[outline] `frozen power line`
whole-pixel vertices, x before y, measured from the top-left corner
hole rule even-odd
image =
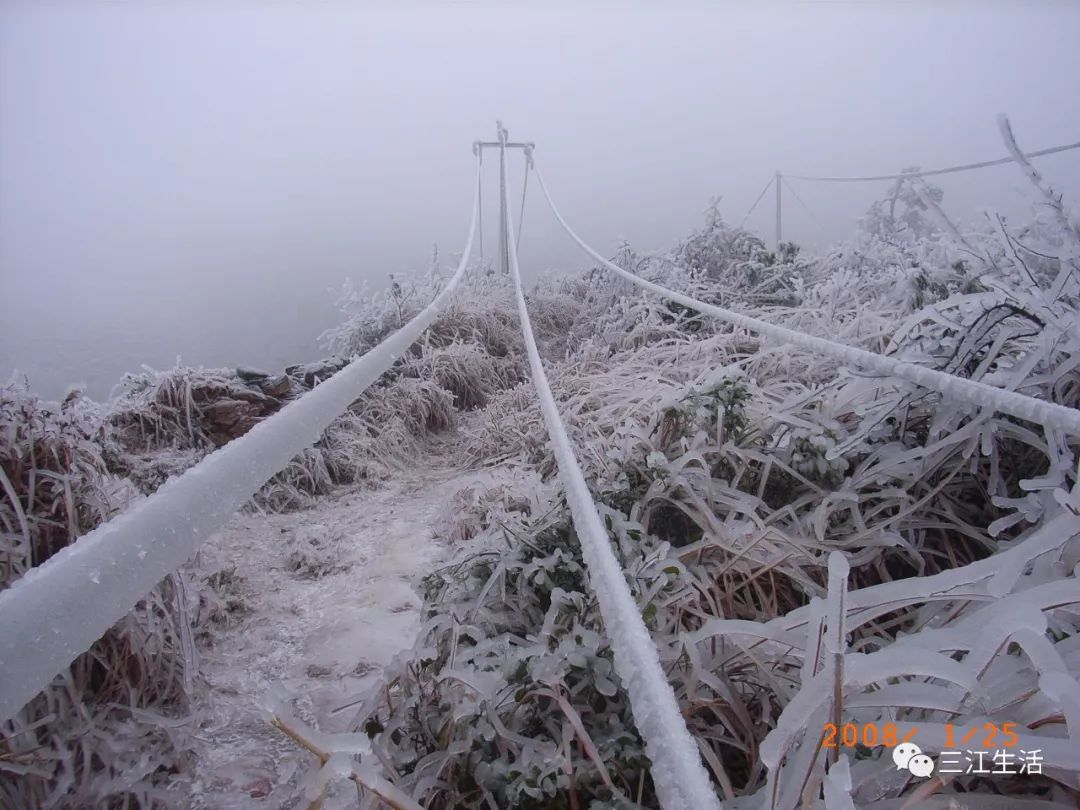
[[[801,197],[788,182],[786,177],[781,175],[781,180],[784,185],[818,226],[820,230],[824,231],[825,227],[821,220],[817,217],[813,210],[805,203]]]
[[[759,195],[743,217],[740,227],[745,225],[750,216],[764,197],[767,192],[774,182],[776,178],[773,175],[765,185]]]
[[[508,218],[510,271],[515,284],[519,316],[533,380],[587,570],[589,583],[599,602],[605,630],[613,648],[615,669],[628,692],[633,716],[652,766],[650,771],[661,806],[667,810],[720,810],[721,806],[700,758],[698,748],[684,721],[673,690],[662,669],[658,653],[627,584],[622,568],[611,549],[611,542],[586,483],[548,383],[532,331],[522,287],[514,237],[512,218]],[[505,182],[501,191],[504,205],[509,207],[509,195]]]
[[[538,182],[556,219],[583,251],[607,268],[645,289],[667,299],[772,339],[832,357],[840,361],[876,374],[899,377],[922,387],[937,391],[947,398],[1009,414],[1018,418],[1057,429],[1074,436],[1080,436],[1080,410],[1074,409],[897,359],[849,346],[763,321],[706,303],[645,280],[607,260],[582,240],[567,223],[552,200],[538,166],[534,164]]]
[[[893,180],[941,175],[972,170],[998,165],[1003,165],[1014,161],[1014,157],[1010,156],[1004,158],[923,171],[915,171],[896,174],[869,176],[818,176],[783,173],[784,178],[808,181],[831,182],[863,182]],[[1034,158],[1080,148],[1080,142],[1063,145],[1024,154],[1025,158]]]
[[[182,565],[268,480],[301,451],[317,442],[327,426],[404,354],[435,317],[462,278],[469,261],[477,225],[481,176],[478,159],[471,225],[460,263],[446,287],[425,309],[387,339],[300,398],[258,424],[140,502],[90,532],[28,572],[0,594],[0,720],[9,719],[79,655],[86,650],[159,581]]]

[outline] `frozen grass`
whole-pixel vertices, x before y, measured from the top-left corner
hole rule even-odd
[[[553,390],[628,577],[719,795],[732,807],[882,808],[906,806],[1069,807],[1080,797],[1077,730],[1080,516],[1076,437],[984,409],[959,405],[900,380],[859,375],[794,347],[765,346],[755,337],[630,290],[625,282],[595,270],[580,280],[543,279],[529,300],[538,324],[565,336],[547,344]],[[392,688],[365,705],[357,720],[407,789],[429,807],[656,807],[656,797],[622,685],[613,674],[605,634],[561,500],[488,522],[478,493],[463,501],[462,535],[479,535],[463,557],[428,581],[426,627],[413,658],[393,671]],[[902,180],[868,213],[860,239],[813,260],[786,246],[778,256],[714,216],[670,260],[620,251],[619,265],[675,290],[770,321],[1073,408],[1079,407],[1080,236],[1061,199],[1039,177],[1035,218],[1022,228],[989,216],[984,227],[963,232],[944,216],[936,189]],[[917,743],[934,756],[946,746],[945,728],[1016,723],[1020,749],[1041,751],[1043,772],[1019,777],[962,775],[920,781],[895,768],[886,748],[822,749],[823,724],[836,721],[918,728]],[[554,470],[539,409],[525,384],[498,393],[467,427],[463,451],[474,464],[518,456],[549,476]]]
[[[524,378],[516,318],[492,305],[505,296],[504,285],[485,275],[465,286],[404,357],[327,429],[318,444],[297,456],[255,496],[254,505],[276,511],[304,507],[341,484],[382,478],[417,459],[417,451],[427,435],[453,427],[456,412],[476,409]],[[179,474],[234,435],[239,435],[310,386],[301,372],[280,397],[269,396],[256,383],[245,383],[233,370],[178,367],[165,371],[146,370],[125,376],[118,395],[106,408],[108,427],[101,436],[110,468],[134,481],[143,492],[152,492],[170,476]],[[364,351],[429,303],[445,281],[437,272],[392,288],[367,301],[348,288],[342,298],[344,324],[326,335],[327,348],[335,352]]]
[[[73,394],[63,405],[45,405],[21,388],[7,386],[0,397],[3,500],[0,504],[0,559],[4,586],[115,513],[141,493],[148,493],[275,411],[314,382],[302,368],[294,379],[245,380],[237,371],[177,367],[164,371],[147,370],[126,376],[112,402],[98,405]],[[191,719],[185,715],[192,663],[186,589],[179,573],[157,588],[73,666],[70,673],[36,698],[0,731],[0,803],[12,806],[43,806],[51,802],[76,806],[107,806],[110,802],[169,803],[163,787],[181,766]],[[416,461],[425,437],[453,426],[458,412],[477,407],[521,378],[514,341],[516,320],[491,306],[499,300],[491,294],[458,301],[390,372],[330,425],[318,443],[295,458],[256,494],[254,507],[278,511],[307,506],[344,483],[381,479]],[[203,623],[230,622],[247,608],[230,593],[227,577],[193,602]],[[318,577],[334,569],[334,549],[321,543],[303,542],[291,554],[298,576]],[[429,303],[417,297],[416,310]]]
[[[190,746],[190,724],[185,716],[192,674],[187,670],[191,639],[186,613],[187,585],[182,571],[166,579],[86,653],[10,720],[0,724],[0,804],[6,807],[93,807],[161,804],[167,802],[167,782]],[[73,394],[61,405],[43,403],[21,387],[0,388],[0,465],[5,497],[0,502],[2,588],[117,512],[137,494],[131,485],[108,472],[99,443],[104,425],[96,407]]]
[[[718,793],[729,807],[897,808],[902,806],[1071,807],[1079,796],[1080,497],[1076,437],[947,399],[902,381],[854,373],[804,350],[770,344],[676,304],[641,295],[624,279],[594,269],[582,276],[546,276],[527,300],[556,398],[623,568]],[[429,808],[655,807],[658,799],[562,500],[494,485],[460,493],[458,514],[441,532],[462,547],[462,557],[427,580],[426,624],[415,652],[390,670],[388,687],[363,705],[356,721],[396,784]],[[1033,219],[1021,226],[995,216],[964,230],[947,219],[935,188],[902,179],[868,212],[860,238],[814,259],[785,244],[778,254],[714,214],[667,258],[619,250],[618,265],[679,292],[795,329],[1074,408],[1080,407],[1080,239],[1074,215],[1042,176],[1025,166],[1037,199]],[[302,505],[344,482],[383,477],[418,460],[425,436],[460,425],[462,460],[477,466],[516,457],[545,477],[554,470],[541,415],[525,378],[522,349],[507,280],[478,270],[405,357],[260,493],[257,502],[276,511]],[[132,377],[117,402],[105,409],[75,399],[50,411],[14,388],[4,392],[2,555],[6,583],[123,505],[132,488],[108,473],[120,472],[148,491],[220,442],[206,413],[221,397],[246,403],[237,418],[256,419],[268,404],[228,372],[176,369]],[[156,801],[184,742],[184,721],[160,719],[184,708],[182,579],[168,581],[2,733],[0,780],[8,803]],[[919,728],[917,743],[935,755],[945,743],[945,724],[1015,723],[1022,748],[1043,752],[1043,774],[914,780],[879,749],[823,750],[822,724],[838,720]],[[434,271],[372,296],[346,290],[342,325],[326,334],[327,350],[344,357],[369,347],[429,302],[447,279]],[[294,576],[318,578],[335,568],[334,538],[292,536]],[[225,625],[244,610],[227,571],[204,594],[204,620]]]

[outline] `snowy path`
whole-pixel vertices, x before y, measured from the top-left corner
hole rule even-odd
[[[201,677],[208,683],[197,710],[203,718],[198,735],[202,753],[195,767],[195,781],[188,805],[198,808],[296,807],[312,757],[264,722],[262,700],[272,688],[291,697],[297,716],[331,731],[345,727],[352,716],[350,710],[332,711],[375,686],[381,669],[395,654],[411,645],[418,627],[420,599],[412,586],[450,552],[435,536],[434,528],[447,517],[451,499],[473,476],[441,466],[397,474],[376,490],[354,487],[325,499],[312,509],[277,515],[238,514],[202,551],[199,567],[203,575],[219,572],[217,585],[206,593],[237,603],[199,644]]]

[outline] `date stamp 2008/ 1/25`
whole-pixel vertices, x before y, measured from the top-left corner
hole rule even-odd
[[[874,748],[880,746],[891,748],[894,762],[899,770],[908,770],[915,776],[927,778],[936,770],[940,774],[1006,775],[1042,773],[1042,749],[1027,750],[1018,748],[1017,723],[1008,722],[1000,724],[989,723],[957,728],[952,723],[946,724],[946,740],[936,762],[916,744],[917,728],[908,729],[902,736],[894,723],[868,723],[824,724],[822,746],[826,748]]]

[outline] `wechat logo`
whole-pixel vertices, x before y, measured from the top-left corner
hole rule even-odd
[[[919,746],[911,742],[903,742],[895,747],[891,753],[898,770],[908,770],[916,777],[925,778],[930,776],[934,770],[934,762],[928,755],[923,754]]]

